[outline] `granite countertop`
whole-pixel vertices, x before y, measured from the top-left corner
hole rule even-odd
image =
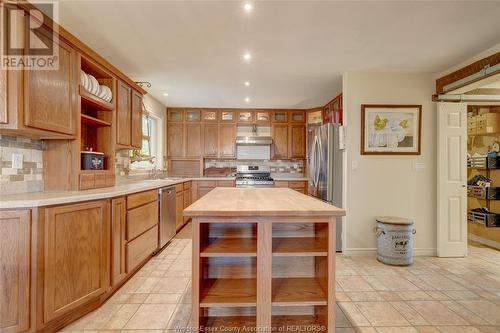
[[[55,205],[69,203],[86,201],[110,198],[138,192],[150,190],[181,183],[192,180],[234,180],[236,177],[196,177],[192,178],[176,178],[152,180],[142,180],[132,181],[110,187],[90,190],[78,191],[60,191],[42,192],[24,193],[4,195],[0,194],[0,209],[9,209],[26,208]],[[275,178],[275,180],[308,180],[305,179],[293,177],[291,178]]]
[[[288,188],[226,188],[218,187],[207,194],[195,202],[184,210],[184,216],[225,217],[258,216],[274,216],[285,217],[308,216],[345,216],[345,210],[326,203]]]

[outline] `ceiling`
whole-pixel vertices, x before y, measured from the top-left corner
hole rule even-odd
[[[153,87],[147,90],[166,106],[302,108],[323,105],[341,91],[342,72],[352,70],[421,72],[436,73],[447,69],[500,42],[500,2],[458,1],[445,2],[381,1],[253,1],[254,11],[246,12],[241,1],[88,1],[60,0],[60,22],[67,29],[136,81],[150,81]],[[251,61],[245,62],[242,55],[248,51],[252,56]],[[251,82],[249,87],[244,85],[245,80]]]

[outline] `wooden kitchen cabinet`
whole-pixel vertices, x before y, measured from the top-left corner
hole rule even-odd
[[[184,131],[182,123],[172,123],[167,125],[168,131],[167,129],[168,134],[167,143],[168,149],[167,153],[169,158],[174,158],[183,157],[184,151]]]
[[[121,81],[118,81],[116,99],[117,99],[116,114],[116,144],[124,146],[131,146],[131,121],[132,113],[131,100],[132,94],[131,96],[132,89],[130,86]]]
[[[304,125],[291,124],[289,127],[290,131],[289,136],[289,153],[288,158],[303,159],[306,157],[306,126]]]
[[[188,122],[200,122],[201,120],[201,110],[199,109],[186,109],[185,112],[185,121]]]
[[[117,88],[116,124],[116,142],[119,148],[131,149],[133,148],[140,149],[142,145],[142,100],[143,96],[128,85],[122,81],[118,81]]]
[[[254,112],[252,111],[238,111],[238,122],[247,123],[252,123],[254,120]]]
[[[0,261],[1,265],[0,274],[0,332],[22,332],[30,329],[30,279],[31,267],[30,258],[31,241],[30,237],[31,233],[31,214],[30,210],[15,210],[11,211],[0,211]]]
[[[288,121],[288,115],[287,111],[283,110],[284,111],[273,111],[272,114],[272,122],[275,123],[287,123]]]
[[[270,123],[271,119],[271,111],[266,111],[260,110],[255,112],[255,122],[258,124],[266,124]]]
[[[55,70],[29,70],[23,71],[24,85],[24,114],[26,126],[43,130],[72,135],[76,134],[76,124],[78,112],[76,98],[77,80],[76,53],[70,45],[61,40],[57,40],[54,45],[59,49],[58,61],[60,66]],[[43,40],[48,40],[52,38],[52,33],[41,29],[42,33],[38,36]]]
[[[126,276],[125,247],[126,241],[125,237],[126,233],[126,201],[124,197],[111,199],[111,286],[115,286],[122,281]]]
[[[185,184],[184,182],[183,199],[183,209],[184,209],[191,205],[192,201],[192,196],[191,185],[187,186],[187,183],[192,183],[190,182],[186,182]],[[190,218],[186,216],[183,216],[183,226]]]
[[[0,69],[0,124],[7,124],[8,122],[7,105],[7,71]]]
[[[218,110],[210,109],[203,109],[202,114],[202,121],[205,122],[217,122],[218,120]]]
[[[203,124],[203,136],[202,140],[203,144],[203,157],[218,157],[218,141],[219,137],[218,126],[217,124],[208,124]]]
[[[235,158],[235,149],[236,129],[236,125],[230,124],[219,124],[219,157]]]
[[[131,122],[131,146],[138,149],[142,149],[142,110],[143,96],[138,92],[132,89],[132,99]]]
[[[220,121],[223,122],[235,122],[236,118],[236,111],[232,110],[222,110],[220,113]]]
[[[110,251],[109,232],[109,202],[105,200],[51,207],[45,209],[44,246],[45,251],[43,268],[44,286],[43,308],[44,322],[48,322],[73,310],[85,303],[100,296],[107,291],[109,284],[109,255]]]
[[[176,224],[175,222],[176,227],[176,231],[180,230],[182,227],[184,223],[183,218],[184,200],[183,195],[183,190],[178,191],[176,187]]]
[[[272,159],[284,159],[288,158],[288,137],[289,133],[287,124],[272,124],[272,136],[273,140],[272,153]]]
[[[293,123],[305,123],[306,121],[305,111],[299,110],[294,110],[290,111],[290,122]]]
[[[308,191],[307,186],[307,181],[303,181],[299,180],[295,181],[291,181],[275,180],[274,185],[274,187],[279,188],[289,188],[304,194],[307,194]]]
[[[167,111],[167,121],[170,122],[182,122],[184,119],[184,109],[174,108],[168,108]]]
[[[190,158],[199,158],[202,154],[202,142],[201,124],[185,124],[184,127],[185,134],[184,135],[184,139],[185,143],[184,148],[184,156]]]

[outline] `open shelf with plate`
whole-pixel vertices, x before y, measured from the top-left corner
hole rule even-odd
[[[104,158],[103,169],[88,169],[81,161],[79,171],[79,184],[78,188],[81,190],[112,186],[115,184],[114,166],[115,152],[115,130],[114,126],[115,120],[115,109],[114,96],[116,89],[116,80],[113,75],[93,61],[81,54],[79,58],[80,69],[79,73],[80,131],[80,145],[81,155],[86,154],[90,151],[104,154]]]

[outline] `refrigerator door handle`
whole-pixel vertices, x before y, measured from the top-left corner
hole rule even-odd
[[[311,186],[315,186],[316,163],[316,150],[317,136],[314,136],[313,145],[312,143],[311,150],[310,160],[309,177],[309,181]]]
[[[321,170],[322,152],[322,146],[321,141],[319,138],[317,141],[317,151],[319,164],[318,162],[316,166],[315,186],[316,187],[318,186],[319,182],[320,174]]]

